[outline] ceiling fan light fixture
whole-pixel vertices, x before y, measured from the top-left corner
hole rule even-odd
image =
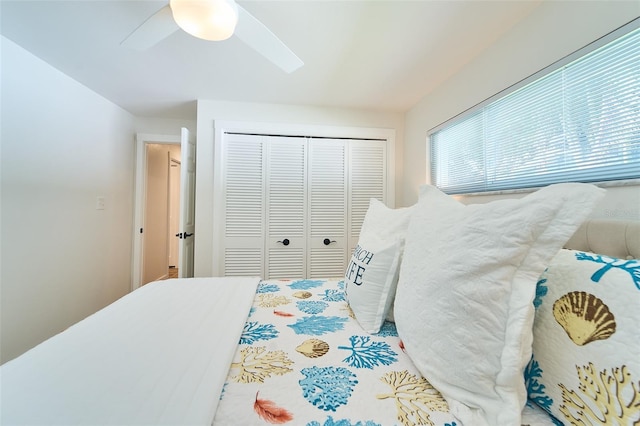
[[[216,41],[224,40],[232,36],[238,20],[238,8],[234,0],[170,0],[170,5],[173,17],[176,22],[181,29],[195,37],[207,40]]]

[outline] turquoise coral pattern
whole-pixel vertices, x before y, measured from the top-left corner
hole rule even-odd
[[[636,259],[624,260],[601,255],[581,252],[577,252],[575,255],[577,260],[589,261],[601,264],[603,266],[592,274],[591,279],[593,282],[598,283],[606,273],[613,269],[616,269],[624,271],[629,274],[636,288],[640,291],[640,261]]]
[[[324,281],[320,280],[315,280],[305,279],[303,280],[299,280],[295,281],[290,284],[289,285],[290,288],[300,290],[306,290],[318,287],[322,285]]]
[[[321,294],[320,295],[324,301],[335,302],[346,301],[344,291],[339,290],[335,289],[327,289]]]
[[[315,367],[305,368],[300,372],[306,377],[299,382],[305,398],[316,407],[325,411],[335,411],[339,406],[347,404],[354,387],[358,382],[356,375],[346,368],[338,367]]]
[[[536,292],[535,297],[533,302],[535,309],[539,308],[543,302],[543,297],[547,294],[548,290],[547,284],[547,279],[541,277],[538,281],[536,285]],[[544,272],[543,275],[544,277]]]
[[[338,349],[343,349],[351,352],[349,356],[343,360],[352,367],[373,369],[375,367],[381,365],[390,365],[397,361],[397,353],[393,351],[387,343],[382,341],[371,341],[370,336],[351,336],[349,339],[350,346],[338,346]]]
[[[383,426],[378,423],[371,421],[357,421],[355,423],[348,419],[333,420],[332,416],[328,416],[324,423],[321,423],[317,421],[308,422],[306,426]]]
[[[243,332],[240,339],[240,344],[251,344],[258,341],[263,340],[267,340],[272,339],[277,337],[279,332],[278,331],[273,324],[261,324],[257,322],[251,321],[245,324]]]
[[[524,372],[526,386],[529,399],[546,410],[550,409],[553,403],[553,400],[545,394],[545,386],[538,381],[542,376],[543,371],[540,367],[538,362],[532,357]]]
[[[295,324],[287,325],[291,328],[298,334],[315,335],[321,335],[334,332],[343,328],[347,318],[343,318],[335,316],[330,317],[326,316],[312,315],[313,316],[308,316],[298,319]]]
[[[280,288],[278,285],[271,283],[267,283],[261,282],[258,286],[256,293],[267,293],[276,292],[280,290]]]
[[[296,304],[299,310],[305,313],[310,314],[317,314],[321,313],[328,307],[328,303],[323,301],[298,301]]]
[[[387,337],[389,336],[398,337],[398,334],[397,329],[394,322],[389,321],[385,321],[382,326],[379,332],[374,335],[376,335],[382,337]]]
[[[413,399],[421,395],[421,376],[406,353],[394,323],[386,320],[378,334],[367,334],[356,320],[344,296],[344,280],[270,280],[261,282],[250,315],[247,320],[222,393],[213,425],[285,424],[295,426],[414,426],[416,419],[430,419],[424,425],[441,426],[462,426],[447,410],[445,404],[440,408],[419,404],[421,415],[408,413],[399,420],[399,410],[411,409]],[[264,303],[272,300],[290,300],[288,304]],[[298,297],[304,292],[305,299]],[[388,396],[380,399],[381,393]]]

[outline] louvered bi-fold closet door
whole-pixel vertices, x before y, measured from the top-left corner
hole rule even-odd
[[[348,258],[357,242],[360,229],[371,197],[387,202],[387,141],[286,137],[251,135],[225,134],[220,164],[223,178],[223,195],[221,200],[222,224],[220,271],[225,275],[257,275],[267,278],[299,278],[342,277]]]
[[[224,276],[263,276],[265,225],[265,204],[264,200],[265,178],[265,166],[264,162],[266,146],[264,138],[259,136],[226,134],[222,152],[223,182],[224,193],[222,198],[223,226],[221,270]]]
[[[305,278],[307,273],[306,262],[307,253],[306,248],[307,225],[306,210],[307,199],[306,180],[306,159],[307,143],[305,138],[289,137],[269,137],[267,148],[266,226],[267,232],[266,241],[265,276],[269,278]]]
[[[309,143],[308,169],[309,225],[308,245],[309,249],[307,274],[309,278],[329,277],[342,277],[346,268],[347,254],[347,215],[348,211],[347,198],[348,189],[346,164],[347,146],[345,140],[321,139],[311,139]]]
[[[351,140],[348,145],[349,192],[348,197],[350,210],[349,215],[349,231],[348,254],[352,253],[357,243],[364,218],[369,206],[371,198],[376,198],[383,202],[387,203],[387,140]]]

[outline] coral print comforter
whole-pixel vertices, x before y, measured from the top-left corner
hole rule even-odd
[[[421,376],[405,353],[393,323],[387,321],[379,334],[369,336],[357,323],[345,299],[343,281],[330,280],[266,281],[261,282],[230,369],[213,425],[245,425],[284,424],[314,426],[434,425],[441,426],[462,426],[448,411],[447,403],[435,389]]]

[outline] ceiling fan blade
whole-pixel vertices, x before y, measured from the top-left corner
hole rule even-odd
[[[167,5],[152,15],[138,27],[126,38],[121,43],[122,46],[138,50],[145,50],[155,45],[179,29],[172,15],[171,8]]]
[[[284,43],[263,24],[238,4],[238,22],[234,34],[244,42],[273,63],[289,74],[299,68],[304,64],[302,60],[295,55]]]

